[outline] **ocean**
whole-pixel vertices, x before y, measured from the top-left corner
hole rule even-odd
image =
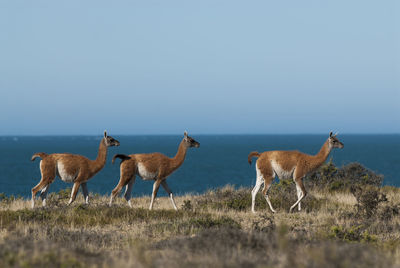
[[[201,144],[200,148],[189,148],[184,164],[166,180],[174,194],[181,195],[187,193],[200,193],[229,184],[239,187],[253,187],[256,178],[254,162],[251,167],[247,162],[247,157],[250,151],[285,150],[297,150],[310,154],[316,154],[328,136],[324,135],[191,135]],[[0,137],[0,193],[17,196],[30,197],[31,189],[40,181],[39,159],[33,162],[29,161],[35,152],[62,153],[66,152],[83,155],[91,159],[96,159],[100,136],[42,136],[38,137],[20,136],[10,137]],[[344,143],[344,149],[334,149],[329,156],[337,166],[342,166],[352,162],[358,162],[378,173],[384,175],[384,185],[400,186],[400,135],[354,135],[338,134],[339,140]],[[159,152],[163,153],[170,157],[175,155],[182,136],[168,135],[131,136],[113,135],[120,142],[122,146],[109,148],[106,165],[98,174],[88,181],[88,188],[90,192],[108,195],[117,184],[119,180],[119,158],[114,165],[110,162],[113,155],[119,153],[125,154]],[[152,181],[143,181],[138,177],[133,188],[132,197],[150,195],[152,190]],[[66,183],[57,178],[50,188],[49,193],[72,187],[72,183]],[[165,192],[161,187],[158,195],[165,196]]]

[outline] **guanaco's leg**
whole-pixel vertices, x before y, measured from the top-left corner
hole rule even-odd
[[[129,181],[127,185],[126,186],[126,191],[125,189],[124,197],[128,202],[129,207],[133,208],[132,207],[131,200],[130,200],[133,187],[136,177],[137,176],[133,176]]]
[[[296,183],[297,198],[299,199],[301,197],[302,193],[301,189]],[[299,202],[298,205],[298,211],[301,211],[301,202]]]
[[[122,179],[122,177],[117,185],[112,191],[110,199],[109,206],[111,206],[113,201],[113,200],[118,193],[120,192],[124,185],[124,181]]]
[[[272,212],[276,212],[275,211],[272,206],[268,196],[268,191],[272,183],[275,176],[275,174],[273,170],[269,161],[261,162],[258,160],[256,163],[256,171],[257,175],[256,184],[252,191],[252,207],[251,209],[254,214],[255,212],[255,202],[256,196],[262,184],[264,183],[264,186],[263,193],[269,205]]]
[[[255,212],[255,202],[256,196],[261,186],[264,182],[264,180],[261,173],[258,168],[256,168],[257,172],[256,183],[252,191],[252,203],[251,210],[254,214]]]
[[[46,159],[45,160],[41,160],[40,165],[41,175],[41,179],[39,183],[34,187],[33,187],[31,191],[32,193],[32,198],[31,205],[34,209],[34,205],[35,197],[38,191],[39,191],[43,188],[51,183],[54,179],[56,175],[55,168],[55,166],[53,162]]]
[[[293,212],[292,211],[301,201],[307,194],[307,192],[303,184],[303,177],[299,178],[297,178],[295,179],[296,187],[300,188],[301,192],[301,194],[297,201],[292,205],[289,212]]]
[[[42,200],[42,206],[45,207],[46,205],[46,201],[47,195],[49,188],[50,184],[48,184],[43,188],[42,189],[40,195],[40,196]]]
[[[157,181],[156,179],[153,185],[153,190],[150,204],[149,209],[150,210],[152,210],[154,201],[157,195],[158,190],[160,185],[162,181],[161,179],[157,179]]]
[[[32,191],[31,207],[34,208],[35,197],[36,197],[37,192],[47,185],[47,184],[46,180],[42,177],[41,181],[33,188],[32,187],[31,193]]]
[[[71,197],[68,203],[69,206],[75,199],[78,191],[81,184],[79,181],[79,177],[78,177],[73,185],[73,187],[71,193]]]
[[[134,162],[131,162],[125,161],[121,163],[120,170],[120,178],[119,182],[115,188],[112,191],[109,204],[111,207],[114,198],[121,190],[124,186],[128,184],[131,179],[135,176],[135,170],[136,166],[135,166]]]
[[[272,184],[274,178],[273,177],[269,177],[264,179],[264,186],[263,193],[268,204],[270,208],[273,213],[277,213],[276,212],[272,206],[272,205],[269,198],[268,194],[270,187]]]
[[[86,182],[81,184],[82,190],[82,191],[84,198],[86,204],[89,204],[89,194],[87,186],[87,183]]]
[[[177,209],[173,196],[172,192],[169,187],[166,181],[167,180],[163,180],[161,183],[161,184],[165,190],[168,194],[172,203],[173,206],[176,211]]]

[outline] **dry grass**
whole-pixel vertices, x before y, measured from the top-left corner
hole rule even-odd
[[[364,215],[359,213],[357,199],[350,191],[338,192],[313,189],[304,201],[303,211],[289,214],[288,209],[295,198],[295,190],[289,182],[272,186],[270,197],[278,212],[271,214],[262,195],[257,196],[256,214],[250,213],[250,189],[234,189],[231,185],[200,195],[176,196],[179,212],[173,211],[168,197],[157,198],[153,212],[146,210],[150,200],[148,196],[132,199],[133,209],[129,208],[124,199],[118,198],[111,208],[107,206],[108,196],[93,195],[90,206],[85,206],[81,195],[72,206],[67,207],[68,191],[50,195],[47,208],[30,209],[30,200],[3,198],[0,204],[0,267],[41,267],[45,266],[80,267],[149,267],[204,266],[231,267],[322,267],[400,267],[400,217],[398,213],[400,189],[391,187],[368,189],[384,194],[387,201],[378,203],[374,215]]]

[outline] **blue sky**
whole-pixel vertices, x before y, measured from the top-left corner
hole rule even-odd
[[[343,133],[400,133],[400,7],[395,1],[184,1],[0,1],[0,135],[38,135],[101,134],[104,129],[116,134],[181,134],[185,129],[195,134],[254,133],[327,133],[331,130]]]

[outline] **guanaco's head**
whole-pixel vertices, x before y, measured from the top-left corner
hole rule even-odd
[[[197,148],[200,147],[200,143],[194,140],[192,137],[188,136],[188,134],[186,130],[184,133],[184,139],[183,139],[186,144],[187,147],[193,147]]]
[[[332,132],[330,132],[329,137],[329,146],[332,148],[340,148],[340,149],[344,147],[344,144],[338,140],[336,136],[337,136],[337,132],[334,136]]]
[[[108,136],[106,131],[104,131],[104,139],[103,137],[106,146],[109,147],[115,146],[119,146],[120,144],[120,142],[113,138],[114,137]]]

